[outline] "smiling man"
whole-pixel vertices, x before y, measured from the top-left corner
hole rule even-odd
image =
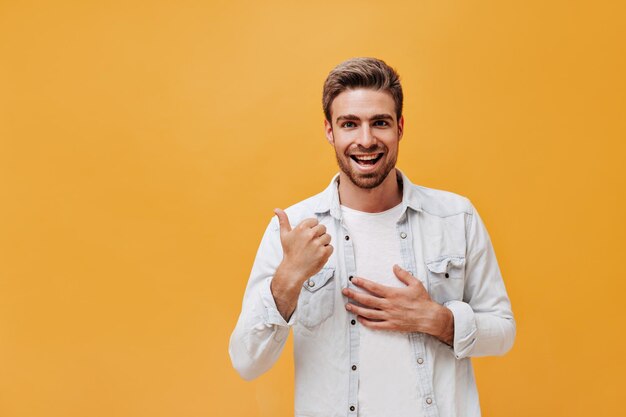
[[[323,98],[326,138],[334,148],[340,170],[326,190],[283,211],[278,208],[264,234],[248,282],[238,323],[231,337],[229,351],[234,366],[244,379],[253,379],[270,369],[282,352],[290,327],[294,328],[295,388],[295,417],[358,417],[481,416],[470,357],[503,354],[511,348],[516,331],[511,307],[487,231],[472,204],[464,196],[414,185],[395,167],[404,126],[402,111],[403,94],[397,73],[380,59],[356,58],[344,62],[331,71],[324,85]]]

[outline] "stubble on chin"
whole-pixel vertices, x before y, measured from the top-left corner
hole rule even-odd
[[[382,184],[388,175],[395,166],[395,159],[389,160],[383,168],[375,172],[364,174],[360,174],[354,171],[350,165],[349,161],[345,161],[335,152],[338,165],[340,169],[350,180],[354,184],[359,188],[368,189],[372,189],[377,187]]]

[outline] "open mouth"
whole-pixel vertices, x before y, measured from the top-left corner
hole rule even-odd
[[[358,164],[362,166],[370,166],[374,165],[381,159],[384,154],[385,153],[373,153],[375,154],[354,155],[350,155],[350,158],[356,162]]]

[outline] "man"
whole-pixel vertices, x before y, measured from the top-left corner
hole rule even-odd
[[[244,379],[254,379],[269,369],[280,355],[291,326],[294,330],[295,385],[295,413],[297,417],[336,417],[480,416],[480,410],[470,356],[502,355],[512,347],[516,325],[489,236],[477,212],[465,197],[414,185],[395,166],[404,125],[402,113],[403,94],[397,73],[382,61],[371,58],[355,58],[338,65],[329,75],[324,86],[323,100],[326,138],[334,148],[340,170],[326,190],[283,211],[277,208],[260,244],[244,297],[242,311],[228,347],[234,367]]]

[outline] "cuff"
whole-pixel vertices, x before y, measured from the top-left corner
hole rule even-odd
[[[285,320],[278,310],[273,296],[270,289],[271,277],[263,281],[260,291],[260,293],[264,308],[264,315],[265,323],[271,325],[286,326],[291,327],[295,322],[295,310],[288,321]]]
[[[470,305],[461,301],[453,300],[445,303],[444,306],[452,312],[454,319],[454,333],[453,348],[456,359],[461,359],[470,356],[472,350],[475,344],[477,328],[475,318],[475,314]]]

